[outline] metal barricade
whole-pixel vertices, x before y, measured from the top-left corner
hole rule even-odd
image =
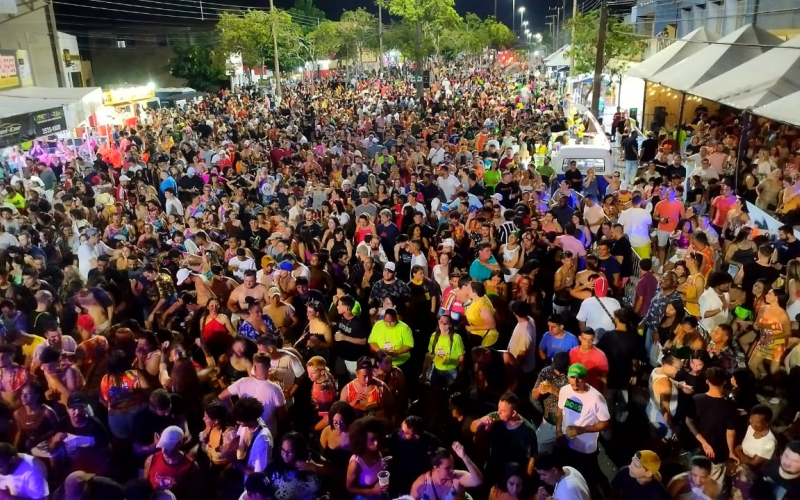
[[[636,291],[640,274],[640,264],[641,258],[634,249],[631,256],[631,265],[632,271],[630,277],[623,288],[622,301],[624,305],[632,307],[635,305],[636,297]]]

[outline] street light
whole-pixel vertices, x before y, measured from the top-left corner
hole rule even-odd
[[[526,29],[529,23],[528,21],[525,21],[522,23],[523,27],[526,27]]]
[[[523,6],[519,8],[518,11],[520,13],[521,21],[521,26],[523,22],[524,13],[525,11],[525,7]]]

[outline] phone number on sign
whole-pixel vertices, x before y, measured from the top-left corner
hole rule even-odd
[[[55,125],[57,126],[43,127],[41,130],[42,135],[52,134],[58,132],[60,132],[62,129],[61,125]]]

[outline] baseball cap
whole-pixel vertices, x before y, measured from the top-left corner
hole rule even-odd
[[[94,319],[90,315],[86,314],[82,314],[78,316],[76,322],[76,326],[85,330],[89,331],[90,333],[94,333],[96,327]]]
[[[440,208],[439,206],[440,211],[444,212],[450,210],[450,208],[448,204],[441,204]]]
[[[642,450],[635,453],[634,457],[644,469],[650,472],[657,481],[661,481],[661,476],[659,472],[661,461],[658,455],[654,452],[650,450]]]
[[[553,357],[552,364],[553,369],[563,374],[568,370],[570,362],[569,353],[564,351],[556,353]]]
[[[89,403],[88,399],[81,393],[76,392],[70,395],[67,400],[67,408],[72,408],[78,406],[83,406],[88,407]]]
[[[91,227],[90,228],[86,230],[85,234],[87,238],[90,237],[97,236],[99,235],[99,231],[97,228]]]
[[[387,263],[386,263],[384,267],[384,270],[387,270],[393,273],[396,272],[396,268],[395,263],[391,262]]]
[[[269,236],[268,240],[279,239],[280,239],[283,237],[282,233],[278,232],[274,232]]]
[[[189,167],[186,171],[187,175],[191,176],[195,174],[195,169],[193,167]]]
[[[156,446],[159,449],[172,449],[184,438],[184,434],[182,429],[174,425],[166,428],[162,433]]]
[[[277,287],[271,287],[268,291],[268,296],[270,297],[277,296],[281,296],[281,292],[279,288]]]
[[[191,270],[184,268],[183,268],[179,270],[178,271],[176,275],[177,279],[177,285],[180,286],[186,281],[191,274]]]
[[[609,286],[609,282],[605,276],[600,276],[594,280],[594,292],[597,297],[606,297],[608,294]]]
[[[626,181],[622,181],[620,185],[620,189],[621,191],[625,191],[628,190],[629,186],[629,183]]]
[[[455,247],[455,243],[453,239],[451,238],[447,238],[442,242],[442,246],[445,247],[453,248]]]
[[[120,176],[119,179],[120,182],[129,181],[132,179],[126,175],[125,176],[124,174]]]
[[[501,201],[503,198],[502,194],[498,193],[496,193],[492,195],[491,198],[495,200]]]
[[[282,261],[278,266],[278,269],[283,271],[287,271],[289,272],[293,270],[293,266],[290,262],[286,261]]]
[[[568,378],[585,378],[587,375],[587,369],[583,364],[579,363],[575,363],[570,365],[568,371]]]

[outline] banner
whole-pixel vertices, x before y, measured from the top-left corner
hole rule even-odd
[[[20,84],[20,86],[25,87],[33,86],[34,84],[30,59],[26,50],[16,50],[17,67]]]
[[[58,107],[38,112],[25,114],[4,118],[0,118],[0,147],[6,147],[15,145],[25,141],[67,130],[66,120],[63,107]]]
[[[0,90],[4,90],[16,88],[20,86],[20,81],[17,64],[16,50],[0,50]]]

